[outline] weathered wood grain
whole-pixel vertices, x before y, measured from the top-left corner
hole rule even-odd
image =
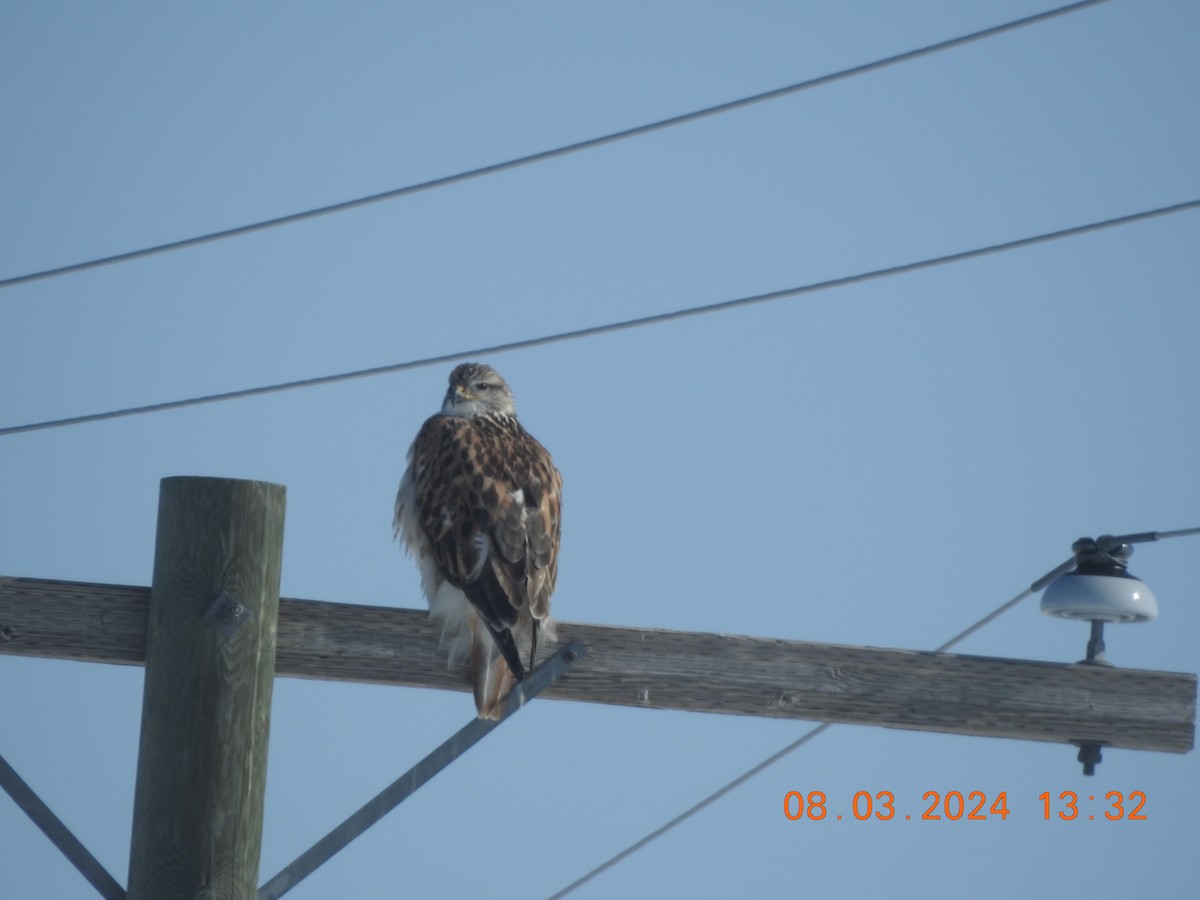
[[[284,518],[284,487],[267,483],[210,478],[165,478],[161,484],[153,582],[143,633],[146,667],[140,744],[135,792],[128,895],[131,900],[252,900],[257,893]],[[227,609],[241,610],[236,629],[233,618],[215,622],[204,617],[223,591],[231,599]],[[107,608],[99,627],[106,628],[113,610]]]
[[[726,635],[598,626],[559,622],[559,640],[579,640],[587,646],[587,657],[542,696],[620,705],[801,719],[1050,742],[1097,741],[1109,746],[1182,753],[1193,748],[1197,685],[1195,675],[901,650],[890,650]],[[338,603],[281,599],[275,671],[283,676],[467,690],[466,673],[448,669],[436,650],[437,632],[422,611]],[[0,652],[137,665],[144,657],[147,590],[140,588],[0,578]]]

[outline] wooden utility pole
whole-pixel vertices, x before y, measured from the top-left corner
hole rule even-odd
[[[222,900],[248,900],[256,896],[274,666],[285,500],[284,487],[260,482],[178,476],[162,480],[146,643],[146,676],[135,795],[128,893],[130,900],[192,900],[201,896]]]
[[[468,679],[461,667],[449,669],[437,651],[439,628],[421,611],[279,598],[285,488],[267,483],[190,477],[162,480],[152,588],[0,577],[0,653],[146,666],[127,900],[252,900],[256,899],[273,679],[275,675],[465,690]],[[558,642],[572,644],[578,664],[541,695],[587,702],[846,723],[995,737],[1186,753],[1194,746],[1197,688],[1196,675],[699,633],[558,623]],[[52,839],[66,829],[0,758],[0,783]],[[66,832],[56,844],[105,896],[124,897],[112,877]],[[379,798],[400,797],[422,762],[360,811],[373,816]],[[275,897],[305,874],[288,867],[268,886]],[[428,757],[435,761],[462,731]]]

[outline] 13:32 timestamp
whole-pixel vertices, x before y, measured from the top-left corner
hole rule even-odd
[[[1080,796],[1076,791],[1062,791],[1053,799],[1049,790],[1037,796],[1042,805],[1043,820],[1050,820],[1054,812],[1060,821],[1073,821],[1078,819],[1095,820],[1100,812],[1104,819],[1111,821],[1146,821],[1145,807],[1147,798],[1145,792],[1136,790],[1125,793],[1118,791],[1108,791],[1100,797],[1094,794]]]
[[[820,790],[804,792],[792,790],[785,793],[783,805],[784,816],[791,821],[806,819],[813,821],[836,820],[875,821],[970,821],[1006,820],[1011,812],[1007,790],[991,794],[981,791],[924,791],[919,804],[907,812],[899,810],[895,794],[890,791],[856,791],[847,804],[837,804]],[[1049,791],[1042,792],[1037,798],[1041,805],[1041,818],[1045,821],[1146,821],[1146,793],[1137,790],[1128,792],[1110,791],[1100,796],[1094,794],[1080,795],[1074,791],[1062,791],[1055,796]]]

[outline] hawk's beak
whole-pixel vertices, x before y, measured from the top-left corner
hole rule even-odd
[[[456,404],[461,400],[465,401],[473,399],[472,395],[467,390],[464,386],[459,385],[455,387],[455,402]]]

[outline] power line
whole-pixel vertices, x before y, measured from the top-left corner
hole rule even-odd
[[[609,333],[798,296],[981,257],[1199,208],[1200,198],[1171,205],[964,251],[784,289],[615,322],[365,369],[140,406],[0,428],[0,437],[15,434],[164,411],[309,387],[398,372],[475,357],[495,354]]]
[[[833,724],[826,722],[815,726],[800,737],[754,766],[655,830],[629,846],[551,896],[548,900],[560,900],[576,889],[625,859],[635,852],[663,835],[830,728]],[[945,652],[1025,599],[1054,577],[1074,568],[1076,560],[1072,557],[1030,586],[936,648],[933,652]]]
[[[770,766],[831,727],[832,723],[821,723],[808,731],[798,739],[775,753],[666,823],[549,897],[548,900],[559,900],[674,828]]]
[[[638,126],[535,153],[370,195],[201,235],[0,280],[0,289],[200,245],[348,210],[490,175],[651,133],[789,95],[927,56],[1095,6],[1108,0],[1082,0],[1074,3],[870,62],[782,87]]]
[[[683,822],[831,727],[833,723],[821,723],[794,741],[706,797],[699,802],[551,896],[548,900],[559,900]],[[931,651],[937,653],[946,652],[1032,595],[1042,590],[1054,579],[1074,569],[1077,563],[1076,557],[1071,557],[1035,581],[1028,587]],[[1118,542],[1143,542],[1175,537],[1200,535],[1200,527],[1166,531],[1145,532],[1112,539]]]

